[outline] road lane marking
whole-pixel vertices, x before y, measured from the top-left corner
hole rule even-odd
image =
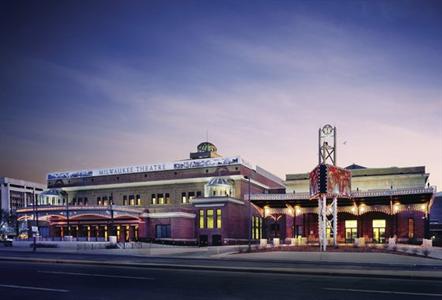
[[[81,276],[99,277],[114,278],[126,279],[145,280],[154,280],[154,278],[147,277],[127,276],[115,275],[103,274],[83,273],[71,272],[51,271],[38,271],[39,273],[54,274],[66,275]]]
[[[369,293],[390,294],[408,295],[421,296],[438,297],[442,297],[442,294],[430,293],[409,292],[394,291],[382,290],[376,290],[356,289],[336,288],[324,288],[322,289],[334,291],[354,292]]]
[[[0,284],[0,288],[2,287],[6,288],[23,289],[31,290],[46,291],[57,292],[61,292],[65,293],[70,291],[69,290],[61,289],[44,288],[40,287],[25,286],[15,285]]]

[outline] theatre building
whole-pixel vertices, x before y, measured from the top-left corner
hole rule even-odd
[[[118,241],[143,240],[154,240],[180,244],[195,243],[214,245],[244,243],[249,239],[249,219],[253,220],[253,238],[257,239],[262,237],[262,222],[263,210],[245,200],[244,195],[249,193],[258,194],[273,192],[283,193],[285,189],[283,181],[260,167],[250,164],[240,157],[221,157],[212,143],[204,142],[197,146],[197,152],[191,153],[189,159],[172,162],[127,167],[77,171],[57,172],[48,174],[48,190],[40,195],[37,206],[19,209],[20,220],[39,227],[40,235],[44,238],[59,240],[68,239],[99,241],[107,240],[109,236],[117,236]]]
[[[363,237],[367,243],[384,243],[390,237],[397,237],[397,242],[408,243],[420,243],[424,237],[429,238],[429,214],[435,198],[435,187],[429,186],[428,179],[429,175],[423,166],[415,167],[367,168],[353,164],[345,169],[351,170],[351,197],[338,198],[337,239],[339,243],[351,243],[357,238]],[[252,203],[263,210],[264,226],[264,235],[270,239],[276,237],[283,239],[295,237],[303,238],[310,243],[318,242],[318,200],[310,200],[310,184],[308,172],[300,174],[288,174],[285,181],[286,193],[276,194],[255,194],[251,196]],[[327,237],[330,238],[330,228],[327,228]]]
[[[56,172],[48,174],[48,190],[40,194],[36,206],[28,205],[17,210],[21,221],[38,227],[42,238],[58,240],[69,239],[96,241],[108,240],[109,236],[116,236],[118,241],[151,240],[180,244],[223,245],[227,244],[246,243],[249,237],[255,241],[261,238],[280,238],[282,242],[298,237],[307,243],[318,244],[318,201],[310,198],[310,182],[309,173],[287,174],[285,182],[259,166],[252,165],[239,156],[221,157],[213,144],[204,141],[188,159],[172,162],[126,167],[76,171]],[[337,243],[351,243],[357,238],[364,238],[367,243],[384,243],[390,237],[397,237],[397,242],[418,243],[429,234],[429,214],[435,200],[435,187],[429,186],[428,179],[429,175],[423,166],[411,167],[367,168],[353,164],[345,168],[351,172],[351,183],[346,196],[337,200]],[[331,238],[332,230],[326,227],[327,237]]]

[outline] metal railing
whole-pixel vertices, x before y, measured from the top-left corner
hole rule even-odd
[[[351,196],[353,198],[371,197],[392,196],[408,195],[421,194],[433,194],[436,190],[434,186],[428,187],[412,187],[408,188],[386,189],[373,190],[363,191],[352,191]],[[251,200],[279,201],[294,200],[306,200],[310,199],[310,194],[305,192],[301,193],[274,194],[253,194],[250,196]],[[246,194],[244,199],[248,200],[248,195]]]

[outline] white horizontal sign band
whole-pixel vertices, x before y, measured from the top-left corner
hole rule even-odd
[[[186,160],[173,162],[152,164],[123,167],[110,168],[90,170],[75,171],[53,172],[48,174],[47,179],[50,180],[63,179],[78,178],[99,176],[114,175],[149,172],[170,170],[174,170],[198,168],[222,166],[241,164],[251,168],[253,167],[238,156],[234,157],[204,159]]]

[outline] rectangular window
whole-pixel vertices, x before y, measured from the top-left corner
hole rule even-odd
[[[102,198],[102,203],[104,206],[108,206],[109,205],[107,197],[106,196]]]
[[[412,239],[414,236],[414,220],[413,218],[409,218],[408,221],[408,235],[409,239]]]
[[[347,243],[352,243],[357,237],[357,220],[345,220],[345,239]]]
[[[188,194],[188,198],[189,202],[195,197],[195,193],[193,192],[189,192]]]
[[[261,236],[262,232],[261,219],[259,216],[253,216],[251,222],[252,222],[251,227],[252,227],[252,231],[251,233],[252,239],[260,239],[262,235]]]
[[[345,220],[345,227],[348,228],[357,228],[357,220]]]
[[[259,238],[261,239],[263,235],[262,236],[263,224],[263,219],[261,218],[259,218]]]
[[[123,195],[123,206],[127,206],[128,205],[127,200],[127,195]]]
[[[220,229],[222,226],[222,211],[221,209],[217,209],[216,212],[216,225],[217,225],[216,227]]]
[[[129,204],[130,206],[134,206],[135,204],[135,199],[134,195],[129,195]]]
[[[151,204],[155,205],[156,203],[157,205],[157,201],[156,194],[152,194],[151,197]]]
[[[202,196],[202,192],[201,191],[197,191],[196,194],[197,199],[198,198]]]
[[[375,228],[383,228],[381,227],[385,228],[386,226],[386,220],[378,219],[374,219],[376,220],[373,220],[372,226]]]
[[[102,197],[97,197],[97,205],[100,206],[102,205],[101,198]]]
[[[75,196],[72,200],[72,205],[76,205],[76,199]]]
[[[136,205],[139,206],[141,205],[141,199],[140,195],[136,195]]]
[[[157,225],[156,226],[156,238],[170,238],[171,236],[171,229],[170,224],[159,224]]]
[[[183,203],[183,204],[187,203],[187,199],[186,194],[184,191],[182,194],[182,198],[181,203]]]
[[[254,239],[255,239],[255,231],[256,225],[255,220],[255,216],[252,216],[252,218],[251,223],[252,221],[251,228],[252,232],[251,233],[251,238]]]
[[[408,221],[408,237],[409,239],[413,239],[414,237],[414,233],[415,223],[413,218],[409,218]]]
[[[326,230],[326,238],[328,239],[332,237],[331,232],[331,228],[327,223]]]
[[[205,226],[204,221],[204,210],[200,209],[199,212],[199,227],[200,229],[204,229],[205,228],[204,224]]]
[[[88,205],[88,199],[86,196],[84,199],[84,203],[82,204],[87,205]]]
[[[382,219],[376,219],[372,221],[373,238],[373,242],[376,243],[384,243],[385,241],[385,234],[386,220]]]
[[[165,195],[165,204],[170,204],[170,195],[171,194],[167,193]]]
[[[164,198],[163,194],[158,194],[158,204],[163,205],[164,203]]]
[[[206,216],[207,228],[209,229],[213,229],[214,227],[214,213],[213,209],[208,209],[206,212]]]

